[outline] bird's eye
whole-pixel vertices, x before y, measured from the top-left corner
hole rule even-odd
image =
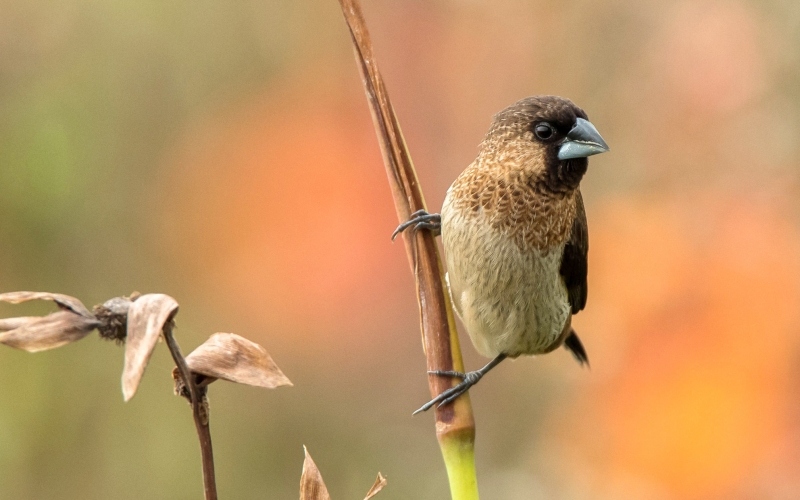
[[[546,140],[551,138],[555,132],[553,126],[546,122],[543,122],[536,125],[534,130],[536,137],[542,140]]]

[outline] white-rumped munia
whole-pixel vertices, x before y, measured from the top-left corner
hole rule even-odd
[[[448,191],[440,214],[415,213],[410,220],[398,227],[393,237],[408,228],[431,230],[442,236],[451,300],[477,351],[494,359],[482,369],[464,374],[457,372],[430,372],[435,375],[461,378],[461,382],[438,396],[416,412],[427,410],[437,403],[444,405],[456,399],[505,358],[547,353],[564,344],[581,364],[589,363],[586,352],[571,324],[571,317],[585,307],[587,296],[588,228],[579,184],[587,169],[589,156],[609,151],[608,146],[582,110],[567,99],[555,96],[535,96],[523,99],[497,114],[479,149],[479,154],[469,167],[459,175]]]

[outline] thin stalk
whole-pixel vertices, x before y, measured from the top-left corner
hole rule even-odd
[[[370,38],[358,0],[339,0],[353,43],[356,58],[372,116],[400,223],[407,221],[411,213],[426,208],[424,199],[413,164],[374,57]],[[416,281],[422,332],[428,370],[464,371],[457,332],[442,265],[435,239],[429,231],[405,231],[403,235],[408,258]],[[453,403],[434,410],[436,432],[448,474],[453,500],[478,500],[478,494],[474,460],[475,423],[469,398],[466,394]],[[453,378],[432,376],[427,378],[432,398],[453,386]]]
[[[205,500],[217,500],[217,494],[215,476],[212,444],[209,423],[209,411],[205,388],[203,389],[198,388],[182,354],[179,346],[173,335],[174,322],[170,320],[164,325],[163,334],[171,354],[175,362],[184,385],[189,392],[194,421],[200,443],[204,485]]]

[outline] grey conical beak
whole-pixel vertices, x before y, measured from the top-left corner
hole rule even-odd
[[[587,157],[593,155],[606,152],[610,149],[598,132],[592,123],[582,118],[577,118],[576,124],[569,132],[566,139],[562,144],[559,150],[558,157],[561,160]]]

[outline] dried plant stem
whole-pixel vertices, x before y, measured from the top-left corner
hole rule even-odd
[[[400,223],[407,221],[411,213],[426,207],[413,164],[374,57],[370,38],[358,0],[339,0],[345,19],[350,30],[358,67],[361,74]],[[437,246],[433,236],[429,231],[407,231],[403,234],[410,266],[416,279],[422,333],[428,370],[464,371],[453,313]],[[478,495],[474,461],[475,423],[468,394],[464,395],[451,404],[435,409],[436,433],[447,469],[453,500],[478,500]],[[452,386],[453,380],[447,377],[428,376],[429,388],[434,397]]]
[[[168,347],[177,367],[184,385],[188,389],[195,424],[200,444],[204,483],[205,500],[217,500],[217,494],[215,477],[213,453],[209,422],[208,404],[205,391],[197,387],[178,344],[173,335],[174,322],[170,319],[164,324],[163,333]]]

